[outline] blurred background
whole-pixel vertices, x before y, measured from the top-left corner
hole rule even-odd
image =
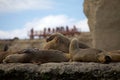
[[[68,28],[73,28],[73,24],[74,25],[77,27],[78,31],[85,32],[89,32],[89,30],[86,17],[85,16],[83,10],[83,1],[85,0],[0,0],[0,39],[12,39],[16,37],[17,37],[20,39],[29,39],[29,33],[32,28],[35,30],[39,31],[43,31],[45,27],[46,28],[55,28],[61,26],[65,27],[68,26],[70,27]]]

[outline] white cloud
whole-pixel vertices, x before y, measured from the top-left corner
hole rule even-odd
[[[55,28],[56,26],[60,26],[67,25],[68,23],[68,25],[72,24],[75,20],[71,18],[67,17],[69,16],[63,15],[50,15],[48,16],[47,16],[41,19],[35,19],[31,22],[26,23],[26,25],[24,26],[31,28],[33,27],[35,30],[43,30],[45,26],[46,27],[49,28],[47,27]]]
[[[22,29],[18,29],[16,30],[8,31],[4,31],[0,30],[0,39],[13,39],[15,37],[23,38],[27,38],[26,34],[27,35],[26,31],[28,30]]]
[[[88,25],[87,21],[89,20],[85,19],[83,20],[81,20],[74,24],[79,28],[81,29],[79,30],[86,32],[90,31]]]
[[[13,12],[17,11],[30,10],[43,9],[50,9],[54,7],[52,6],[56,3],[51,0],[0,0],[0,12]]]
[[[50,27],[51,28],[55,28],[57,26],[64,26],[69,25],[67,26],[73,27],[73,25],[77,25],[75,26],[80,29],[82,31],[89,31],[89,29],[87,23],[87,19],[82,20],[78,21],[76,21],[76,20],[65,15],[50,15],[45,17],[44,17],[40,19],[34,19],[33,21],[29,22],[28,22],[25,24],[23,29],[19,29],[7,32],[3,31],[0,31],[0,38],[13,38],[17,36],[20,38],[28,38],[28,32],[31,28],[35,28],[33,29],[40,31],[38,30],[43,30],[46,26],[46,28]]]

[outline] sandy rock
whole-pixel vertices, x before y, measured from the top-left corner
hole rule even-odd
[[[93,41],[93,47],[101,49],[104,49],[109,51],[112,50],[116,50],[120,49],[120,35],[119,37],[120,31],[120,4],[119,6],[120,0],[85,0],[84,5],[84,11],[88,19],[88,23],[89,25],[91,33],[92,31]]]

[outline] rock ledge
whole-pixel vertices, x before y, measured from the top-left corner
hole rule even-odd
[[[0,80],[119,80],[120,78],[120,63],[116,63],[104,64],[89,62],[91,63],[75,62],[65,62],[63,63],[47,63],[39,65],[32,64],[28,63],[24,64],[18,63],[0,64]]]

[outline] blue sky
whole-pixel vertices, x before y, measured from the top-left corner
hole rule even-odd
[[[83,1],[85,0],[0,0],[0,37],[1,39],[6,38],[12,38],[16,36],[18,36],[20,38],[27,38],[28,31],[32,28],[34,28],[36,30],[43,30],[44,27],[49,27],[64,26],[69,25],[71,28],[73,24],[74,25],[75,25],[83,31],[89,31],[87,23],[87,20],[83,12]]]

